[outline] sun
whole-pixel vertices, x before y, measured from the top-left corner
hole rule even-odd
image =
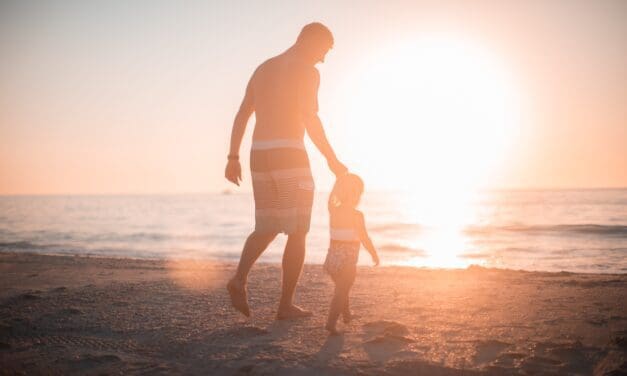
[[[344,94],[345,111],[344,126],[348,139],[347,159],[366,180],[381,188],[406,190],[427,195],[444,195],[459,194],[489,184],[491,175],[503,160],[518,131],[520,114],[520,100],[512,75],[498,57],[478,43],[456,36],[437,34],[426,34],[389,44],[372,55],[347,78]]]
[[[418,223],[426,229],[412,239],[411,247],[423,251],[422,255],[408,261],[408,265],[453,268],[481,262],[462,257],[474,247],[464,232],[466,226],[479,220],[473,200],[479,187],[489,187],[501,168],[506,167],[508,152],[519,132],[521,111],[520,91],[514,76],[503,59],[480,43],[458,35],[433,33],[423,34],[389,44],[370,56],[347,77],[343,92],[337,103],[343,114],[342,155],[354,171],[362,175],[367,187],[409,192],[409,198],[398,204],[398,222]]]

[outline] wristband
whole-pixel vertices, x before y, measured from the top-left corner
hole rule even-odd
[[[232,155],[230,154],[227,156],[228,160],[239,160],[239,155]]]

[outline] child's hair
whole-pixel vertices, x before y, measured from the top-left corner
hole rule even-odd
[[[363,192],[364,186],[363,180],[359,176],[349,173],[337,178],[337,179],[329,196],[328,206],[329,212],[344,204],[350,203],[351,201],[355,204],[358,202],[360,197]]]

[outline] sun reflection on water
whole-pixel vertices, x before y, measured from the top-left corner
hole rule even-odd
[[[425,229],[415,236],[411,244],[412,248],[421,250],[423,253],[419,256],[415,256],[401,263],[407,266],[441,268],[465,268],[473,264],[484,264],[485,260],[474,258],[464,257],[473,250],[473,245],[471,240],[464,230],[469,225],[477,220],[476,207],[473,203],[473,193],[457,193],[453,194],[421,195],[413,195],[400,206],[405,220],[419,224]],[[439,197],[447,197],[441,201]]]

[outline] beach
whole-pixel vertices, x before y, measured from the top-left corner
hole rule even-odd
[[[420,269],[405,267],[361,267],[350,298],[355,318],[342,336],[329,337],[323,327],[332,290],[332,284],[319,265],[306,265],[297,290],[296,303],[314,312],[311,318],[288,321],[275,321],[280,285],[280,264],[259,264],[254,267],[249,280],[249,299],[253,315],[249,320],[232,309],[224,285],[236,266],[232,263],[185,260],[145,260],[46,255],[0,252],[0,374],[225,374],[395,375],[414,374],[448,375],[501,374],[624,374],[627,370],[627,275],[530,272],[473,267],[457,270]]]

